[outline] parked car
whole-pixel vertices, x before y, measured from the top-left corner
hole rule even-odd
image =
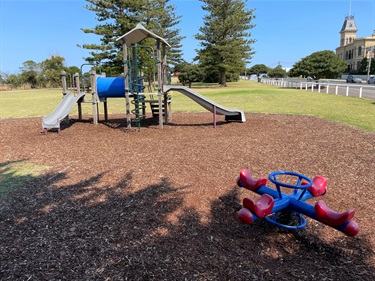
[[[346,79],[346,82],[349,83],[349,82],[354,83],[362,83],[362,79],[357,76],[353,75],[348,75]]]
[[[367,84],[375,84],[375,76],[370,76],[367,82],[369,83]]]

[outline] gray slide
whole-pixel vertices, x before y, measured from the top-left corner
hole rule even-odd
[[[59,104],[52,113],[47,116],[42,118],[42,129],[56,128],[60,129],[60,123],[69,113],[73,108],[77,101],[82,98],[85,94],[85,92],[82,92],[75,96],[71,93],[66,94],[65,96]]]
[[[189,88],[183,86],[169,85],[164,85],[163,88],[165,92],[172,91],[177,91],[183,94],[192,99],[200,105],[209,111],[214,113],[214,107],[216,107],[216,114],[221,115],[225,115],[225,121],[234,121],[245,122],[246,120],[244,112],[242,110],[234,109],[229,109],[222,106],[205,97],[194,91]]]

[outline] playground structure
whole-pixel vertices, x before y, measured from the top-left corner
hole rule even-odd
[[[312,180],[306,176],[295,172],[285,171],[277,171],[270,174],[268,178],[275,186],[276,190],[268,187],[266,178],[254,179],[248,170],[242,170],[237,180],[237,186],[246,188],[262,196],[255,202],[246,196],[243,200],[243,207],[238,213],[238,219],[245,224],[250,224],[258,219],[264,218],[269,222],[280,227],[291,230],[296,230],[305,227],[307,223],[303,215],[307,216],[342,232],[349,236],[353,237],[357,235],[359,231],[359,227],[357,223],[351,219],[354,217],[354,210],[339,213],[329,208],[323,200],[319,200],[313,205],[306,203],[305,201],[312,198],[324,195],[327,191],[327,182],[325,178],[321,176],[317,176]],[[283,193],[282,189],[286,191],[290,192]]]
[[[213,117],[214,127],[216,127],[216,115],[225,115],[225,121],[233,121],[246,122],[245,116],[243,110],[229,109],[224,107],[185,87],[168,85],[167,60],[167,47],[171,46],[162,38],[138,24],[136,27],[117,39],[115,40],[122,43],[123,60],[124,73],[123,77],[106,77],[103,75],[97,75],[94,69],[90,74],[90,91],[86,93],[85,87],[80,88],[81,82],[78,72],[74,76],[75,94],[68,93],[66,83],[66,73],[62,72],[62,77],[63,99],[53,112],[47,116],[42,118],[42,126],[46,134],[48,129],[56,128],[60,134],[60,124],[62,121],[69,122],[69,113],[77,102],[78,106],[78,119],[82,120],[82,103],[92,103],[92,108],[93,124],[98,124],[99,118],[99,103],[103,101],[104,107],[104,119],[108,120],[107,98],[125,98],[126,128],[130,130],[132,121],[137,122],[139,132],[141,122],[146,116],[146,104],[150,105],[153,117],[157,117],[160,129],[172,119],[171,108],[171,100],[170,91],[176,91],[181,93],[192,99],[206,109],[213,113]],[[150,95],[150,99],[146,99],[144,92],[143,78],[138,68],[139,59],[137,53],[138,43],[147,38],[152,38],[156,40],[157,85],[157,92]],[[131,111],[131,104],[135,106]],[[155,94],[158,99],[153,99]],[[132,114],[136,117],[131,119]],[[91,99],[86,98],[91,95]]]

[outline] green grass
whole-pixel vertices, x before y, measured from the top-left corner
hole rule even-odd
[[[32,164],[28,162],[24,161],[15,161],[17,162],[5,163],[0,163],[0,198],[5,197],[11,190],[16,189],[22,187],[25,183],[29,182],[34,179],[38,176],[44,171],[50,167]]]
[[[375,131],[375,101],[371,100],[320,93],[303,90],[280,88],[251,81],[241,81],[237,83],[229,83],[228,87],[222,88],[215,85],[199,84],[193,86],[193,90],[222,105],[229,108],[238,108],[250,113],[287,114],[303,114],[312,115],[351,125],[366,131]],[[0,101],[1,107],[0,118],[10,118],[44,116],[49,114],[57,105],[60,101],[62,96],[61,90],[44,90],[13,91],[15,92],[0,92]],[[192,100],[179,93],[172,93],[172,110],[183,112],[197,112],[205,110]],[[124,99],[108,99],[108,106],[109,114],[120,113],[125,113],[125,104]],[[83,104],[83,114],[91,115],[91,104]],[[77,106],[70,114],[77,115]],[[103,112],[103,107],[100,105],[100,111]]]

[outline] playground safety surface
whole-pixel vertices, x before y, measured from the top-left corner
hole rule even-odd
[[[161,130],[151,118],[144,121],[140,130],[125,131],[123,116],[110,116],[110,121],[94,126],[89,121],[78,122],[73,118],[70,125],[63,127],[61,136],[54,132],[43,135],[40,118],[0,120],[0,151],[1,175],[14,163],[26,162],[51,167],[39,176],[25,176],[22,186],[0,197],[0,280],[374,280],[375,272],[374,196],[375,176],[375,134],[361,131],[349,126],[310,116],[246,114],[247,123],[227,123],[219,116],[217,127],[213,128],[211,113],[173,113],[173,122]],[[236,186],[236,177],[243,168],[249,169],[255,178],[264,177],[275,170],[287,170],[302,173],[312,178],[318,174],[327,178],[328,192],[322,198],[330,208],[340,212],[353,208],[356,212],[354,219],[360,226],[360,233],[353,238],[308,218],[306,228],[292,232],[277,228],[263,220],[258,220],[250,225],[242,225],[235,216],[245,195],[256,200],[256,194]],[[307,202],[315,203],[315,198]]]

